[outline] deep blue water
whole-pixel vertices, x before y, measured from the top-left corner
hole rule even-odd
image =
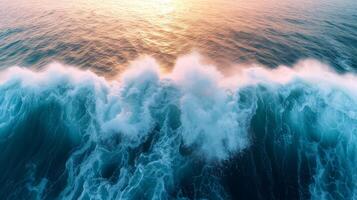
[[[57,1],[31,0],[0,0],[0,199],[272,199],[357,199],[357,74],[357,2],[352,0],[275,1],[211,0],[140,0],[126,1],[102,0]]]

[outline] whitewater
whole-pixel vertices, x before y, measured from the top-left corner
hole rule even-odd
[[[215,66],[205,63],[199,54],[192,54],[179,58],[171,72],[164,72],[153,58],[143,57],[131,63],[127,70],[110,81],[93,73],[58,63],[51,64],[38,71],[20,67],[11,67],[0,71],[0,199],[319,199],[357,199],[357,97],[357,76],[351,73],[339,74],[326,64],[315,60],[303,60],[292,66],[279,66],[273,70],[258,64],[238,65],[228,72],[219,71]]]

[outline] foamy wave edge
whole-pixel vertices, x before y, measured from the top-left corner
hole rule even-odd
[[[154,160],[136,166],[134,172],[122,172],[117,180],[124,180],[125,184],[118,182],[113,186],[106,182],[98,183],[104,188],[120,188],[116,197],[128,198],[136,193],[147,173],[156,176],[158,182],[152,186],[153,195],[161,195],[163,191],[174,190],[178,178],[174,176],[189,155],[192,160],[202,160],[207,163],[226,161],[249,148],[255,142],[250,134],[252,127],[252,118],[257,114],[261,101],[278,111],[290,107],[284,123],[288,123],[290,128],[296,128],[296,132],[304,133],[315,142],[341,151],[340,168],[349,172],[357,180],[357,172],[352,167],[351,160],[357,159],[354,153],[357,145],[354,123],[357,119],[357,77],[353,74],[340,75],[332,71],[327,65],[315,60],[302,60],[292,67],[282,66],[272,69],[257,65],[239,67],[228,75],[224,75],[214,66],[202,64],[198,55],[194,54],[179,58],[173,70],[169,73],[161,73],[160,67],[153,58],[146,57],[135,62],[115,80],[109,81],[89,71],[84,71],[57,63],[51,64],[42,71],[36,72],[21,67],[12,67],[0,72],[1,109],[0,137],[3,141],[12,136],[13,131],[9,131],[28,111],[30,106],[54,101],[60,104],[61,119],[71,128],[69,139],[78,144],[82,137],[88,137],[86,144],[94,143],[111,151],[115,148],[122,153],[137,148],[145,143],[153,132],[162,132],[160,138],[150,148],[151,154],[136,157],[138,164],[140,159]],[[309,188],[312,198],[318,199],[330,193],[327,189],[328,182],[320,177],[326,170],[323,161],[317,160],[315,177]],[[95,176],[89,169],[103,153],[89,157],[79,166],[74,166],[73,162],[78,152],[74,152],[66,163],[66,169],[69,173],[76,169],[79,177],[90,180]],[[310,133],[305,131],[306,117],[303,111],[307,108],[316,114],[314,124],[316,132]],[[73,190],[78,180],[74,177],[69,177],[69,184],[61,193],[61,197],[73,197],[77,195]],[[350,186],[345,194],[351,196],[355,195],[356,186]],[[298,91],[303,91],[296,100],[288,101]],[[38,191],[39,185],[28,185]],[[315,151],[304,146],[304,151]],[[91,191],[81,191],[82,196]],[[284,141],[284,145],[288,146],[290,141]],[[84,105],[85,110],[77,110]],[[82,145],[83,152],[88,147]],[[154,174],[160,170],[162,174]],[[124,167],[130,164],[122,163]],[[347,148],[352,151],[341,150]]]

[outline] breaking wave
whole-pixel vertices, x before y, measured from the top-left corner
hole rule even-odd
[[[334,73],[325,64],[312,60],[301,61],[291,68],[283,66],[271,70],[261,66],[238,67],[232,74],[224,75],[213,66],[202,64],[198,55],[189,55],[179,59],[171,73],[161,73],[159,66],[153,58],[144,58],[135,62],[115,80],[109,81],[89,71],[84,71],[54,63],[48,66],[45,70],[36,72],[24,68],[12,67],[0,72],[0,199],[6,199],[239,199],[357,199],[357,138],[357,77],[351,74],[341,75]]]

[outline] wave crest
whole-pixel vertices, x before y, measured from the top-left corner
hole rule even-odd
[[[257,198],[264,196],[275,198],[354,198],[356,193],[357,172],[353,164],[356,159],[356,138],[357,97],[355,92],[357,80],[353,74],[338,75],[322,63],[312,60],[301,61],[291,68],[283,66],[273,69],[258,66],[240,67],[228,76],[224,75],[213,66],[202,64],[199,56],[194,54],[180,58],[171,73],[161,73],[160,68],[154,59],[147,57],[135,62],[116,80],[108,81],[89,71],[84,71],[54,63],[41,72],[34,72],[24,68],[12,67],[0,73],[0,144],[2,152],[0,156],[1,170],[7,173],[0,176],[0,180],[6,184],[0,188],[0,196],[7,198],[10,190],[14,198],[80,198],[122,199],[213,198]],[[6,162],[15,157],[17,162]],[[227,174],[236,174],[232,178]]]

